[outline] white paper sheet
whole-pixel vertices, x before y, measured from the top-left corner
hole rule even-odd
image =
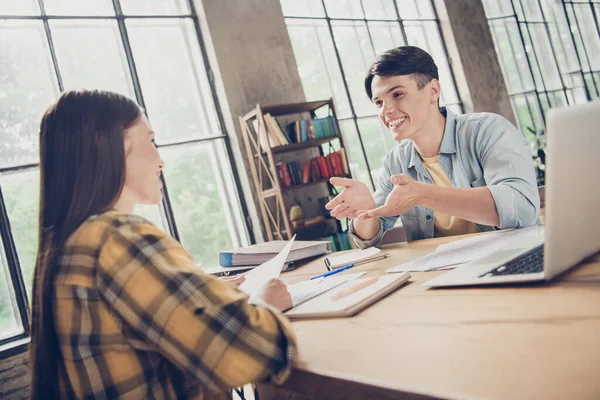
[[[404,264],[385,270],[389,272],[422,271],[426,271],[438,269],[447,269],[482,258],[515,241],[523,240],[527,238],[542,236],[544,235],[544,230],[543,226],[535,226],[527,228],[496,232],[470,238],[455,241],[442,245],[438,246],[434,252]]]
[[[295,237],[295,235],[278,254],[270,260],[251,270],[245,274],[245,279],[242,283],[239,288],[250,296],[250,300],[252,301],[262,288],[271,280],[279,277],[293,244]]]

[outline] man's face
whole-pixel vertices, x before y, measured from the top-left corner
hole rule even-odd
[[[439,96],[439,82],[434,79],[419,90],[417,80],[413,75],[381,76],[375,75],[372,81],[372,101],[377,107],[379,117],[386,127],[390,129],[395,140],[399,141],[413,137],[417,134],[429,123],[432,116],[432,110],[436,110]]]

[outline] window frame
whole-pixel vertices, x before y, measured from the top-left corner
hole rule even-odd
[[[563,105],[578,104],[576,89],[583,89],[586,103],[600,97],[600,69],[593,69],[590,59],[590,53],[575,8],[589,6],[593,17],[596,29],[600,32],[599,24],[600,0],[575,1],[569,0],[559,0],[560,4],[555,6],[544,0],[535,0],[535,5],[540,14],[538,19],[527,15],[530,11],[524,0],[506,0],[501,3],[494,3],[499,10],[495,15],[488,0],[481,0],[485,9],[486,17],[505,79],[510,100],[520,130],[525,134],[535,134],[535,141],[531,143],[533,152],[545,151],[545,126],[547,111],[555,106],[555,94],[561,95],[564,100]],[[502,22],[508,38],[508,44],[513,54],[517,54],[517,50],[525,55],[526,68],[529,72],[532,82],[532,89],[526,89],[521,81],[521,90],[512,92],[509,83],[505,55],[502,50],[496,24]],[[544,26],[541,41],[546,41],[550,48],[550,54],[546,54],[557,74],[560,81],[560,87],[552,89],[547,83],[549,76],[541,65],[543,60],[539,52],[540,40],[533,31],[532,26]],[[561,67],[557,53],[567,62],[568,53],[565,45],[570,45],[576,57],[576,69],[569,68],[569,64]],[[521,121],[517,101],[524,101],[532,127],[528,126]],[[545,180],[544,173],[545,166],[538,164],[538,184],[543,185]],[[558,20],[563,17],[569,32],[568,37],[563,37]],[[557,44],[553,39],[550,25],[554,25],[555,33],[561,37]],[[567,82],[574,80],[574,74],[580,77],[582,85]],[[517,35],[519,40],[516,50],[511,35]],[[590,79],[593,84],[591,88],[587,85],[586,75],[590,75]],[[510,30],[510,24],[515,24],[516,30]],[[559,7],[561,15],[557,15],[557,9],[552,7]],[[510,67],[517,68],[517,61]]]
[[[371,189],[375,190],[377,187],[372,175],[373,170],[369,163],[359,124],[359,120],[366,121],[371,118],[380,118],[376,113],[363,115],[357,115],[354,103],[346,77],[345,69],[335,36],[332,22],[344,21],[349,22],[360,22],[364,23],[368,33],[372,51],[376,54],[375,47],[372,37],[369,22],[397,23],[399,26],[403,42],[409,45],[408,37],[405,27],[405,22],[434,22],[439,36],[444,54],[443,55],[448,61],[448,67],[453,88],[456,95],[457,102],[450,102],[444,106],[457,106],[462,112],[463,108],[463,102],[457,89],[456,78],[453,68],[451,64],[445,39],[442,33],[440,18],[435,1],[429,0],[433,14],[432,18],[419,17],[417,18],[401,18],[397,0],[390,0],[393,4],[395,14],[394,18],[386,19],[368,17],[363,0],[359,0],[363,18],[353,17],[331,17],[328,12],[325,0],[321,0],[321,5],[323,9],[323,16],[302,16],[284,15],[287,24],[287,20],[296,20],[325,21],[327,26],[334,49],[337,64],[336,66],[340,72],[345,95],[348,101],[351,116],[337,118],[341,123],[348,121],[352,121],[358,136],[360,146],[360,150],[365,163],[370,181]],[[323,49],[319,47],[320,55],[324,56]],[[331,87],[331,78],[328,79]]]
[[[240,179],[239,168],[235,161],[230,134],[227,129],[216,88],[214,77],[194,0],[184,0],[190,12],[181,14],[123,14],[120,0],[110,0],[114,13],[109,15],[48,15],[45,10],[44,0],[37,0],[39,15],[0,15],[0,21],[42,21],[50,55],[55,79],[60,93],[65,90],[49,22],[53,20],[101,20],[116,21],[126,60],[128,69],[136,100],[141,107],[146,110],[142,88],[137,71],[125,20],[164,19],[176,21],[188,20],[192,22],[211,96],[205,100],[213,102],[219,132],[210,136],[183,140],[167,141],[157,147],[173,147],[208,142],[222,141],[227,159],[221,162],[230,164],[232,182],[227,182],[238,195],[237,201],[229,200],[226,204],[235,221],[234,232],[229,231],[237,243],[255,243],[253,231],[248,227],[248,220],[244,217],[249,214]],[[29,343],[31,311],[18,253],[11,228],[9,215],[6,208],[1,183],[0,186],[0,233],[5,253],[9,277],[9,296],[12,289],[17,307],[22,331],[0,340],[0,360],[27,351]],[[179,231],[169,195],[168,183],[162,173],[163,195],[161,206],[161,214],[171,236],[181,242]],[[39,168],[39,163],[27,163],[0,168],[0,174],[31,171]],[[235,217],[239,211],[240,218]],[[190,35],[185,37],[194,40]]]

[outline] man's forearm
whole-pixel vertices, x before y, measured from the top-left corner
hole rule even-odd
[[[420,205],[444,214],[457,217],[465,220],[480,224],[492,226],[499,226],[499,217],[492,193],[485,187],[473,188],[446,188],[431,184],[420,183],[421,187]]]
[[[376,236],[379,231],[380,227],[380,222],[378,218],[368,219],[364,220],[354,219],[352,223],[353,223],[354,234],[363,240],[371,240]]]

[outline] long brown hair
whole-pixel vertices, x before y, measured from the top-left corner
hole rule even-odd
[[[34,274],[30,355],[32,376],[31,399],[60,398],[59,381],[59,371],[65,372],[54,323],[53,296],[57,260],[67,239],[88,217],[111,209],[121,193],[125,179],[125,157],[124,140],[125,130],[137,122],[141,115],[140,107],[133,101],[119,94],[102,91],[77,90],[63,93],[55,104],[51,105],[42,118],[40,129],[40,193],[38,250]]]

